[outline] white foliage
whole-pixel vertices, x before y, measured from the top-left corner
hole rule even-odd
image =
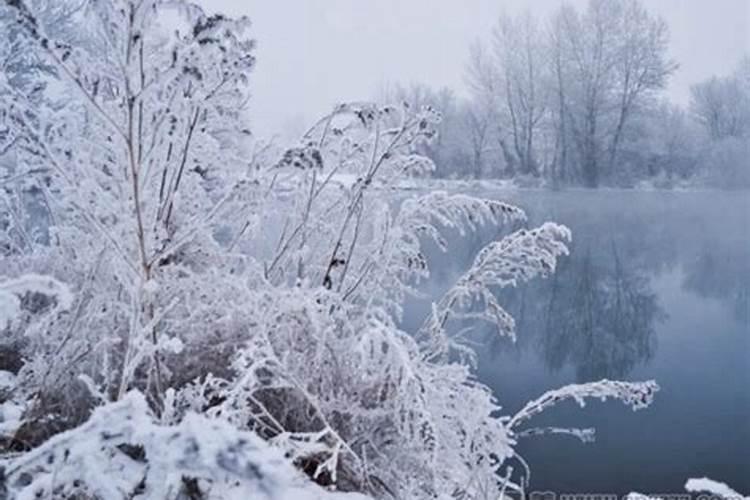
[[[489,321],[495,325],[499,334],[515,340],[515,322],[496,300],[493,289],[517,285],[538,276],[546,276],[555,271],[557,258],[568,253],[565,243],[571,239],[570,231],[566,227],[552,223],[546,223],[532,230],[522,229],[484,247],[478,254],[472,266],[443,297],[433,308],[433,312],[424,323],[418,334],[423,341],[428,357],[443,357],[448,355],[452,348],[472,358],[472,352],[458,342],[447,333],[446,326],[450,319],[472,319]],[[478,301],[481,309],[477,312],[475,305]]]
[[[548,391],[540,397],[527,403],[522,409],[511,418],[508,425],[512,428],[542,412],[548,408],[568,399],[573,400],[583,408],[588,398],[598,399],[602,401],[611,398],[619,399],[634,410],[645,408],[651,404],[655,393],[659,390],[659,386],[653,381],[634,383],[605,380],[581,384],[573,384],[554,390]]]
[[[27,35],[18,37],[27,58],[45,61],[57,77],[55,93],[33,94],[26,87],[4,85],[0,91],[0,108],[16,145],[18,160],[8,193],[34,185],[53,216],[50,247],[18,244],[5,258],[9,272],[35,271],[56,276],[80,291],[75,311],[51,328],[49,323],[22,332],[29,341],[30,361],[23,369],[24,386],[54,393],[71,390],[77,377],[61,373],[84,360],[85,371],[109,397],[118,398],[142,377],[159,394],[169,371],[161,359],[180,350],[189,323],[180,321],[177,306],[190,291],[178,288],[190,280],[171,279],[179,273],[181,278],[217,245],[211,235],[218,217],[230,228],[233,220],[225,213],[242,214],[249,196],[241,189],[250,174],[242,159],[247,132],[241,124],[242,108],[247,96],[247,74],[254,64],[253,42],[247,35],[248,20],[209,16],[189,2],[156,0],[144,2],[119,1],[83,3],[73,17],[77,33],[73,40],[52,38],[36,3],[14,2],[3,7],[8,23]],[[179,254],[187,244],[197,241],[201,250],[188,257]],[[166,27],[177,16],[183,31],[170,33]],[[6,292],[2,296],[3,310],[17,310]],[[163,322],[169,325],[163,336],[154,332]]]

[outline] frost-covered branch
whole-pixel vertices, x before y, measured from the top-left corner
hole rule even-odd
[[[522,229],[484,247],[478,254],[471,268],[463,274],[433,308],[432,312],[418,331],[425,357],[430,358],[447,355],[451,348],[466,352],[464,348],[452,340],[445,327],[450,319],[474,319],[488,321],[496,326],[499,335],[515,339],[515,324],[513,319],[496,300],[493,289],[519,285],[538,276],[544,277],[554,272],[559,257],[568,253],[567,243],[571,237],[570,231],[564,226],[552,223],[546,223],[532,230]],[[474,304],[478,302],[481,309],[477,312]]]
[[[642,409],[650,405],[659,387],[654,381],[640,382],[636,383],[605,380],[582,384],[571,384],[555,390],[549,391],[538,398],[529,402],[509,420],[508,425],[511,429],[539,414],[545,410],[565,400],[573,400],[582,407],[586,405],[586,399],[594,399],[605,400],[611,398],[617,399],[628,405],[634,410]]]

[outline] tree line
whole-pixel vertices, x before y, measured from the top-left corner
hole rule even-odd
[[[685,108],[670,101],[664,92],[670,78],[680,66],[668,56],[670,33],[664,20],[648,12],[641,0],[591,0],[583,10],[565,4],[545,19],[528,12],[501,16],[489,38],[472,45],[466,67],[466,78],[470,91],[469,98],[459,98],[451,88],[435,89],[423,84],[395,85],[381,92],[388,100],[400,99],[433,107],[442,111],[441,137],[425,152],[437,163],[439,177],[481,178],[488,177],[514,178],[517,183],[535,185],[634,186],[644,182],[663,187],[679,185],[750,186],[750,173],[741,160],[748,154],[747,137],[750,132],[750,58],[744,57],[731,74],[696,83],[691,89],[691,103]]]

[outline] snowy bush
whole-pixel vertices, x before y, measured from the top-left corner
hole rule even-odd
[[[38,448],[15,459],[3,463],[0,490],[9,498],[44,498],[48,499],[87,498],[107,499],[130,498],[174,499],[179,498],[203,498],[277,500],[312,500],[365,498],[358,495],[338,495],[330,494],[311,483],[290,465],[281,453],[252,433],[238,431],[225,422],[193,414],[187,414],[179,425],[163,426],[154,421],[144,397],[133,391],[117,402],[96,409],[89,420],[80,427],[57,435]]]
[[[498,201],[438,192],[394,202],[398,181],[433,170],[430,160],[417,154],[419,145],[433,138],[441,115],[434,109],[354,103],[340,105],[311,128],[297,145],[274,157],[271,150],[252,143],[242,123],[250,69],[255,65],[246,20],[211,16],[184,0],[90,2],[73,16],[79,43],[52,40],[36,11],[15,0],[3,4],[22,31],[28,54],[55,68],[45,77],[56,90],[39,97],[6,82],[0,88],[0,108],[20,160],[3,185],[8,201],[27,185],[36,186],[49,209],[49,245],[25,237],[20,210],[10,216],[3,259],[6,284],[38,275],[65,292],[42,317],[8,321],[8,339],[23,361],[6,399],[21,409],[6,450],[22,453],[5,461],[6,489],[20,498],[40,490],[107,498],[168,498],[187,488],[199,488],[199,496],[256,490],[288,469],[248,431],[263,439],[319,484],[384,498],[497,498],[502,492],[523,490],[528,475],[514,449],[518,439],[534,433],[565,432],[589,440],[591,430],[527,428],[534,415],[565,399],[617,398],[636,409],[648,405],[658,387],[653,383],[598,382],[565,387],[542,395],[514,415],[505,415],[489,388],[473,378],[474,353],[465,320],[488,321],[510,341],[515,337],[514,321],[496,300],[494,291],[553,273],[558,259],[567,253],[569,229],[551,222],[528,229],[523,210]],[[510,234],[486,246],[413,334],[398,327],[405,301],[430,271],[421,247],[428,239],[450,252],[444,229],[467,232],[482,224],[507,225]],[[9,316],[19,317],[19,295],[5,285],[0,299]],[[251,471],[268,468],[261,479]]]

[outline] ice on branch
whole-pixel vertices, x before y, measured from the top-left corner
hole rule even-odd
[[[626,382],[606,380],[581,384],[571,384],[555,390],[549,391],[538,398],[529,402],[510,419],[508,426],[513,428],[535,416],[547,409],[565,400],[572,400],[584,408],[587,399],[597,399],[604,401],[611,398],[619,400],[634,410],[646,408],[652,403],[655,393],[660,389],[656,381],[636,382]]]
[[[495,326],[499,335],[515,339],[515,321],[496,300],[494,289],[518,285],[539,276],[545,277],[554,272],[559,257],[568,254],[567,242],[572,238],[568,227],[548,222],[535,229],[522,229],[484,247],[478,254],[469,270],[464,273],[433,308],[432,313],[422,326],[418,334],[425,356],[432,358],[448,355],[452,349],[472,358],[472,352],[448,333],[446,326],[450,320],[467,319],[488,321]]]

